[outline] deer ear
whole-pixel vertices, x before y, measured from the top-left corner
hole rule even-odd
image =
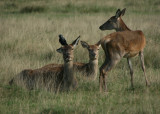
[[[81,41],[81,44],[83,48],[89,48],[89,46],[87,42],[83,41]]]
[[[63,53],[62,48],[60,48],[56,50],[57,52],[62,53],[62,51]]]
[[[124,8],[121,12],[121,16],[123,16],[125,14],[126,8]]]
[[[116,15],[116,18],[120,17],[121,13],[121,10],[119,8],[116,12],[115,17]]]
[[[80,36],[74,41],[73,41],[71,45],[75,48],[77,46],[79,42]]]
[[[59,37],[59,41],[61,45],[68,45],[67,42],[63,36],[63,35],[60,34]]]
[[[95,44],[100,47],[101,46],[101,42],[100,41]]]
[[[118,9],[116,12],[116,14],[122,10]]]

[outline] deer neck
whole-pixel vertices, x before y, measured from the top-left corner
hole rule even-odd
[[[63,72],[64,78],[68,81],[70,81],[73,77],[73,61],[68,61],[70,62],[65,62],[64,65],[64,74]]]
[[[131,31],[126,25],[120,17],[119,20],[119,24],[117,30],[116,28],[116,32],[121,31]]]
[[[96,59],[94,60],[90,60],[87,66],[88,66],[88,72],[93,75],[97,75],[98,64],[98,60]]]
[[[77,84],[76,79],[74,76],[73,71],[73,61],[68,61],[70,62],[65,62],[64,65],[64,70],[63,75],[64,79],[63,77],[64,81],[64,89],[68,91],[69,90],[75,89]]]

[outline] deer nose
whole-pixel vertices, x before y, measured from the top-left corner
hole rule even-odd
[[[66,60],[72,60],[72,56],[70,55],[66,55],[65,59],[66,57]]]
[[[102,27],[102,26],[100,26],[99,28],[101,31]]]
[[[100,30],[104,30],[104,26],[100,26],[99,28]]]
[[[96,54],[94,53],[91,55],[96,56]]]
[[[95,53],[91,53],[90,56],[95,57],[97,55]]]

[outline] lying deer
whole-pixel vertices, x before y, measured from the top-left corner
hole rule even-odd
[[[8,83],[12,84],[15,83],[15,84],[19,84],[16,82],[23,82],[24,86],[29,89],[34,89],[37,85],[38,83],[38,86],[44,85],[51,89],[55,90],[56,92],[60,90],[64,91],[68,91],[74,89],[75,89],[77,84],[76,79],[73,74],[73,57],[74,59],[73,53],[74,49],[78,44],[80,38],[79,37],[74,41],[70,44],[68,45],[65,39],[64,39],[61,34],[59,37],[59,41],[62,45],[63,46],[56,51],[62,54],[63,54],[64,65],[51,67],[47,65],[41,68],[35,69],[34,70],[30,69],[24,70],[22,71]]]
[[[98,63],[99,51],[100,45],[101,44],[97,43],[93,45],[90,45],[86,42],[85,41],[81,41],[81,43],[82,47],[87,49],[89,53],[89,61],[88,63],[84,63],[76,62],[74,64],[74,69],[77,71],[81,72],[88,77],[92,78],[90,79],[95,79],[97,75],[98,67]]]
[[[101,92],[103,88],[106,92],[107,91],[107,87],[106,85],[105,78],[107,75],[108,71],[109,71],[119,62],[122,57],[127,58],[128,63],[130,71],[131,79],[131,85],[132,89],[134,87],[133,82],[133,72],[132,65],[130,59],[135,56],[138,55],[140,56],[141,63],[143,72],[145,77],[146,85],[149,85],[146,75],[145,70],[144,62],[144,58],[143,51],[146,44],[145,36],[144,36],[143,32],[139,30],[133,31],[128,28],[121,18],[121,16],[123,16],[125,12],[125,8],[121,11],[118,9],[115,16],[112,16],[109,20],[99,27],[102,30],[110,30],[114,29],[117,31],[122,31],[120,32],[115,32],[108,35],[100,40],[99,42],[101,45],[105,53],[105,60],[101,67],[100,68],[100,78],[99,76],[100,84],[100,90]]]
[[[81,43],[82,47],[87,49],[89,54],[89,62],[87,63],[75,62],[73,63],[74,71],[82,72],[82,74],[86,76],[91,78],[92,79],[96,78],[98,70],[98,62],[99,52],[100,44],[97,43],[93,45],[89,45],[87,42],[83,41],[81,41]],[[63,64],[50,64],[46,66],[44,67],[50,67],[63,66]]]

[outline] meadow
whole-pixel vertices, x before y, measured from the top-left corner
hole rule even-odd
[[[0,114],[6,114],[15,113],[25,114],[38,113],[42,114],[63,113],[85,113],[124,114],[160,114],[160,25],[160,0],[107,0],[78,0],[80,1],[72,0],[1,0],[0,3]],[[73,41],[77,36],[81,35],[81,40],[88,42],[90,44],[95,44],[103,37],[115,31],[100,31],[99,26],[103,24],[107,20],[114,15],[118,8],[127,8],[125,15],[122,18],[128,27],[133,30],[142,30],[145,35],[147,43],[144,51],[144,55],[146,70],[146,74],[150,83],[150,87],[146,87],[143,72],[141,68],[139,57],[132,58],[134,73],[134,81],[135,89],[132,91],[130,84],[130,74],[126,59],[121,60],[112,71],[110,71],[107,78],[108,94],[102,93],[99,92],[99,73],[95,81],[89,80],[77,73],[74,74],[77,77],[79,85],[77,90],[66,93],[65,92],[56,94],[42,89],[34,90],[30,91],[22,87],[16,86],[10,86],[8,83],[15,75],[24,69],[35,69],[51,63],[63,63],[63,56],[55,51],[61,46],[58,41],[58,35],[62,33],[69,43]],[[79,44],[74,52],[74,61],[84,62],[88,62],[88,52]],[[101,47],[99,54],[99,65],[100,67],[104,60],[104,54]]]

